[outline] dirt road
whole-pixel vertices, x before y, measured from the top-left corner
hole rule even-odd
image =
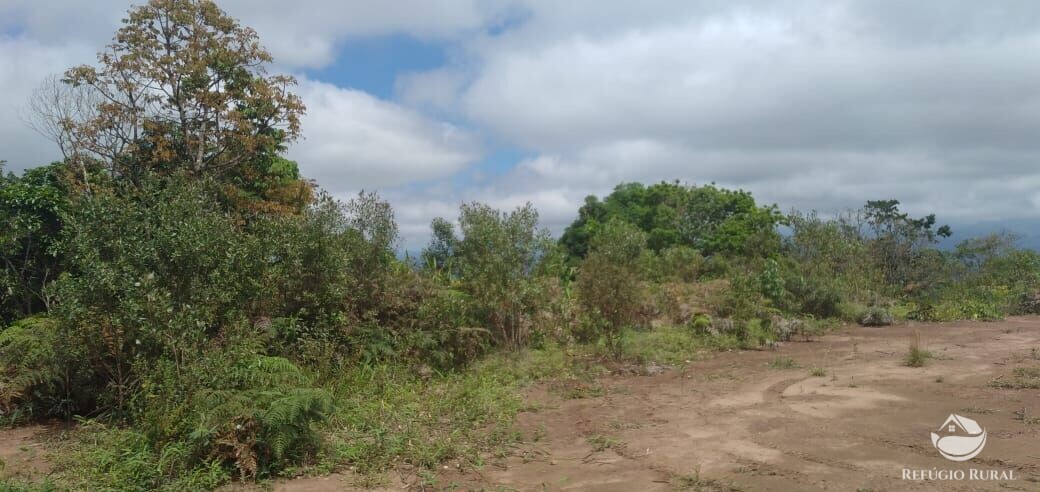
[[[875,328],[850,327],[812,342],[791,342],[774,351],[727,352],[656,376],[628,376],[603,379],[604,396],[571,400],[543,388],[531,392],[543,409],[521,415],[520,424],[529,434],[542,437],[513,456],[476,472],[440,476],[440,485],[454,484],[464,489],[563,490],[793,490],[1040,490],[1040,389],[999,389],[989,384],[996,378],[1008,378],[1016,367],[1039,367],[1040,318],[1016,318],[994,323],[969,322],[909,325]],[[989,434],[983,451],[972,460],[957,463],[939,456],[929,434],[939,429],[951,413],[976,420]],[[951,477],[960,469],[968,479],[972,469],[1001,473],[997,480],[903,480],[904,468],[925,477],[943,470]],[[921,369],[902,365],[913,330],[920,330],[923,347],[934,355]]]

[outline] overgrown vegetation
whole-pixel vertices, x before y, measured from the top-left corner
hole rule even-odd
[[[523,407],[517,393],[523,385],[546,376],[572,381],[626,361],[656,367],[682,364],[706,349],[765,349],[790,340],[808,339],[842,320],[876,327],[907,319],[996,319],[1010,313],[1040,313],[1040,256],[1004,236],[968,239],[949,252],[936,247],[937,239],[953,233],[930,215],[913,219],[893,200],[881,200],[833,218],[761,206],[745,191],[679,183],[621,184],[606,198],[589,197],[559,241],[553,241],[530,204],[506,212],[478,203],[462,204],[456,220],[434,220],[431,241],[417,262],[397,258],[398,232],[391,206],[371,192],[342,203],[323,194],[281,153],[301,133],[297,121],[304,111],[288,77],[266,75],[267,55],[253,33],[206,0],[154,0],[133,10],[96,67],[78,67],[40,90],[35,123],[58,141],[64,160],[0,179],[0,411],[7,424],[56,418],[74,424],[55,456],[62,486],[101,490],[210,489],[229,482],[352,468],[366,474],[406,464],[428,470],[450,458],[474,467],[517,438],[509,423]],[[1001,383],[1026,388],[1036,377],[1027,367]],[[928,356],[917,341],[911,345],[906,365],[920,366]],[[781,370],[799,367],[791,358],[777,357],[770,366]]]

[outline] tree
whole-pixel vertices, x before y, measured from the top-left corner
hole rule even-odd
[[[65,206],[68,194],[63,184],[62,176],[67,169],[61,162],[53,165],[27,170],[20,177],[12,174],[5,177],[0,172],[0,324],[45,310],[50,302],[43,287],[59,273],[61,264],[54,246],[61,227],[60,213]]]
[[[59,140],[75,143],[75,149],[106,160],[111,173],[137,182],[147,171],[167,172],[181,168],[195,174],[225,174],[255,166],[270,167],[272,157],[299,136],[303,103],[290,89],[296,82],[291,76],[269,76],[264,68],[272,58],[260,45],[256,33],[225,14],[211,0],[151,0],[145,5],[132,9],[106,50],[98,54],[98,66],[76,66],[65,73],[65,82],[74,88],[89,91],[89,107],[83,110],[55,112],[58,122],[50,128],[61,133]]]
[[[541,292],[536,281],[538,267],[553,253],[553,246],[547,230],[538,228],[538,214],[530,203],[506,214],[484,204],[473,203],[460,206],[459,222],[461,237],[457,236],[452,225],[442,218],[433,221],[434,237],[423,255],[433,266],[445,269],[443,273],[471,298],[477,318],[485,322],[500,343],[511,349],[521,349],[527,342],[531,320],[539,300]]]
[[[779,238],[774,227],[784,219],[775,206],[758,207],[749,192],[726,190],[713,185],[689,186],[674,182],[662,182],[648,187],[638,183],[626,183],[619,185],[603,201],[590,195],[579,211],[579,217],[565,230],[560,242],[572,257],[583,258],[587,254],[590,240],[605,223],[615,218],[634,225],[647,234],[647,246],[656,252],[678,245],[693,247],[705,255],[720,253],[765,256],[779,248]]]
[[[623,330],[637,321],[641,305],[639,280],[640,275],[639,264],[635,259],[641,257],[648,236],[641,230],[628,222],[614,218],[601,227],[590,243],[590,251],[582,263],[578,276],[579,300],[596,331],[603,337],[616,357],[621,355]]]
[[[899,210],[899,200],[876,200],[867,202],[863,208],[862,215],[873,235],[871,244],[873,256],[878,262],[888,281],[911,290],[918,288],[923,281],[935,272],[928,272],[926,248],[937,242],[939,237],[951,237],[952,231],[948,225],[936,226],[936,216],[932,214],[916,219]]]
[[[72,86],[56,76],[52,76],[45,79],[36,89],[30,97],[27,109],[22,115],[23,120],[38,133],[56,143],[66,162],[77,166],[84,185],[89,193],[90,173],[90,165],[94,163],[87,148],[87,142],[81,141],[82,133],[74,131],[76,123],[99,118],[98,112],[103,102],[98,92],[87,86]],[[119,142],[112,140],[113,134],[109,132],[98,136],[97,140],[90,142],[89,146],[105,149],[104,154],[118,154]]]

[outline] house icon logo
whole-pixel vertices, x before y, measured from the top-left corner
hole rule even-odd
[[[986,444],[987,435],[985,429],[981,428],[976,421],[959,415],[951,414],[937,432],[931,432],[931,438],[933,445],[943,457],[957,462],[966,461],[978,455]]]

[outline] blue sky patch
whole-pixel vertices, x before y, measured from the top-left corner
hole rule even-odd
[[[304,71],[307,77],[339,86],[362,90],[379,98],[390,100],[394,98],[394,86],[397,76],[403,73],[429,70],[443,65],[447,62],[446,44],[422,41],[410,36],[402,35],[393,35],[349,40],[339,44],[335,61],[322,69]]]

